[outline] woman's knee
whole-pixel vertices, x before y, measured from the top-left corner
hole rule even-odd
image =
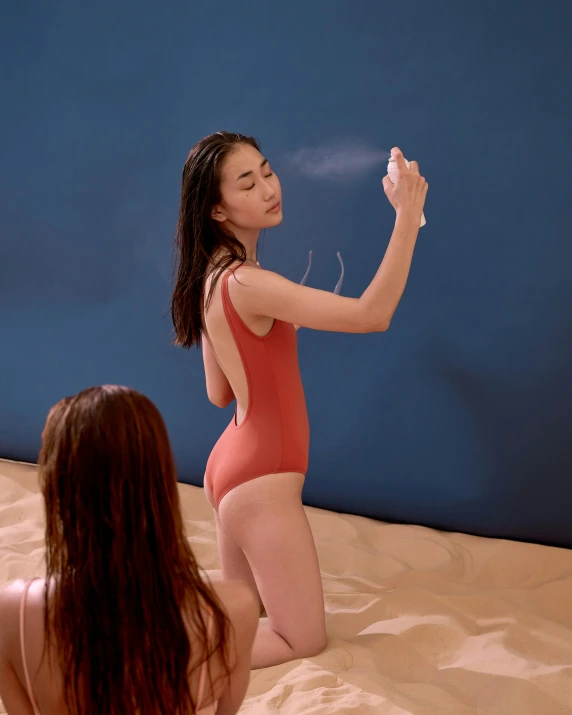
[[[290,639],[283,634],[282,637],[289,645],[293,652],[293,658],[303,658],[316,656],[324,651],[327,646],[327,632],[326,634],[325,623],[323,627],[308,628],[303,632],[298,631],[297,635],[292,634]]]
[[[325,650],[327,646],[327,636],[325,632],[313,635],[312,637],[306,639],[298,644],[297,647],[293,648],[295,658],[305,658],[317,656]]]

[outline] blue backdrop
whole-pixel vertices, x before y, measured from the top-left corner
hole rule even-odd
[[[190,146],[204,135],[222,128],[256,135],[283,183],[285,222],[264,237],[263,264],[299,281],[305,271],[308,251],[315,251],[309,284],[332,290],[338,278],[337,250],[347,265],[343,293],[358,296],[371,280],[389,239],[394,215],[380,188],[384,165],[334,178],[305,176],[289,160],[294,152],[360,143],[366,154],[400,145],[408,157],[418,159],[431,188],[408,287],[388,333],[362,336],[299,332],[300,358],[313,431],[305,502],[325,508],[449,529],[572,546],[572,313],[571,180],[570,3],[408,1],[395,3],[355,0],[341,2],[237,3],[225,0],[159,4],[142,1],[127,3],[26,2],[5,7],[1,33],[3,153],[0,200],[0,456],[35,461],[46,411],[59,398],[93,384],[124,382],[154,399],[166,419],[183,480],[199,485],[208,453],[231,415],[207,402],[200,352],[172,348],[169,309],[172,237],[177,215],[181,169]]]

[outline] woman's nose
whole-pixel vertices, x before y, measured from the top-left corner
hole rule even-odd
[[[264,197],[267,201],[268,200],[272,199],[276,194],[276,189],[274,185],[267,181],[266,183],[265,181],[264,192]]]

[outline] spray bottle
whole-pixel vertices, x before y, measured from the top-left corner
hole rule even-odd
[[[395,183],[397,171],[397,168],[394,157],[390,157],[388,161],[388,165],[387,169],[390,180]],[[423,212],[421,219],[420,226],[421,227],[425,226],[426,222],[425,216]],[[404,159],[408,169],[410,166],[410,162]]]

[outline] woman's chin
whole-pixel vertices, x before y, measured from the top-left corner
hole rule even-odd
[[[264,228],[270,228],[278,225],[282,222],[283,218],[283,214],[281,210],[275,214],[267,214],[267,222]]]

